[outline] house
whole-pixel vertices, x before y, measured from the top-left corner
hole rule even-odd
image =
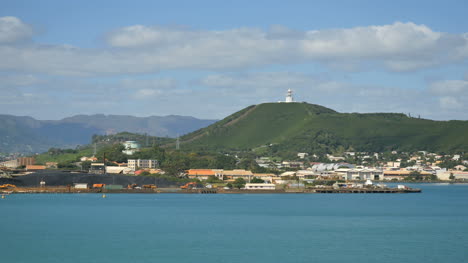
[[[254,176],[252,172],[242,169],[237,169],[233,170],[226,170],[222,171],[222,173],[224,177],[225,178],[234,180],[238,178],[242,178],[246,180],[246,181],[250,181],[253,176]]]
[[[304,168],[304,164],[303,162],[291,161],[283,161],[282,163],[282,167],[289,168],[295,168],[299,169],[300,168]]]
[[[341,161],[346,159],[343,157],[337,157],[332,155],[328,155],[327,153],[327,158],[331,161]]]
[[[456,171],[454,172],[453,173],[453,174],[456,180],[468,180],[468,172]]]
[[[264,180],[266,182],[270,182],[270,183],[272,182],[274,177],[276,177],[276,175],[275,174],[267,173],[254,173],[253,176],[253,178],[258,178]]]
[[[400,168],[401,162],[387,162],[387,167]]]
[[[188,177],[191,179],[207,180],[210,176],[214,176],[222,180],[223,180],[223,174],[221,169],[191,169],[186,171]]]
[[[454,169],[459,171],[463,171],[467,169],[467,167],[463,165],[458,165],[454,167]]]
[[[89,161],[94,162],[98,160],[97,158],[93,156],[92,157],[88,157],[84,156],[80,158],[81,163],[82,162]]]

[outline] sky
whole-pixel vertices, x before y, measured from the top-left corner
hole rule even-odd
[[[468,120],[468,1],[272,1],[84,1],[42,1],[0,0],[0,114],[31,116],[38,119],[59,119],[79,114],[111,114],[141,116],[183,115],[206,119],[221,119],[250,105],[283,100],[289,87],[293,90],[295,100],[322,105],[341,112],[398,112],[435,120]]]

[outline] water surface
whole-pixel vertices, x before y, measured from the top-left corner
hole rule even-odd
[[[228,194],[207,195],[195,194],[110,194],[104,199],[99,194],[22,194],[11,195],[0,201],[0,236],[1,262],[177,262],[406,262],[468,262],[468,185],[437,185],[423,184],[418,186],[424,190],[421,194]]]

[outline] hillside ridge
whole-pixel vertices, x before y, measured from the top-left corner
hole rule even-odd
[[[340,113],[328,108],[319,105],[304,103],[263,103],[245,108],[209,126],[193,132],[181,137],[181,143],[186,149],[201,150],[219,150],[223,151],[255,149],[263,145],[273,145],[274,151],[316,152],[332,152],[345,149],[352,149],[364,151],[407,150],[422,150],[463,151],[468,150],[468,121],[438,121],[409,117],[401,113]]]

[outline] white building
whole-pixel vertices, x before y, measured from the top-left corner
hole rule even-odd
[[[295,102],[294,101],[292,94],[292,90],[290,89],[288,89],[287,95],[285,101],[287,103]]]
[[[365,169],[351,169],[346,172],[346,180],[369,180],[367,179],[374,180],[383,180],[383,172],[382,170],[374,169],[369,169],[363,168]]]
[[[86,183],[75,183],[74,186],[75,189],[86,189],[88,188],[88,184]]]
[[[158,161],[156,160],[135,159],[134,159],[128,159],[128,168],[135,170],[138,168],[156,168],[158,165]]]
[[[250,190],[275,190],[275,184],[256,183],[255,183],[248,183],[245,185],[245,189]]]
[[[128,167],[110,166],[106,166],[106,173],[111,174],[133,174],[134,170]]]
[[[123,144],[125,148],[122,152],[127,155],[131,155],[140,150],[141,147],[139,143],[135,141],[127,141],[123,143]]]
[[[0,167],[4,167],[14,169],[18,167],[19,165],[18,159],[17,161],[16,159],[14,160],[7,161],[1,162],[0,163]]]

